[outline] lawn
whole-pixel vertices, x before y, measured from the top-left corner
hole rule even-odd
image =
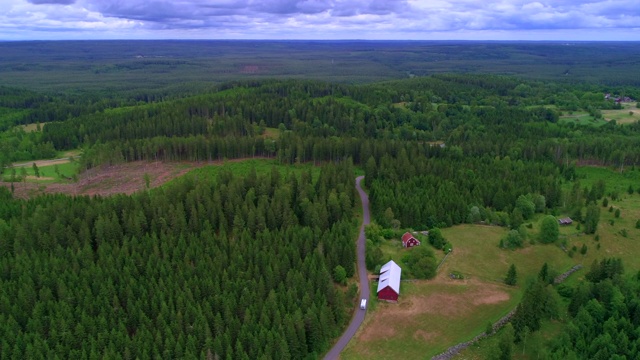
[[[575,264],[577,259],[570,257],[556,245],[528,245],[524,248],[516,251],[503,250],[498,247],[499,240],[508,232],[506,228],[476,225],[461,225],[441,230],[444,237],[452,243],[454,250],[446,259],[434,280],[402,281],[400,298],[397,304],[378,303],[376,308],[368,310],[367,318],[353,341],[349,343],[342,355],[341,359],[398,358],[429,358],[460,342],[466,341],[483,332],[488,322],[495,322],[516,306],[522,295],[527,279],[534,278],[544,262],[548,262],[553,272],[563,272]],[[505,286],[502,281],[511,263],[517,266],[519,283],[514,287]],[[403,250],[394,240],[382,245],[383,253],[395,259],[401,259]],[[460,272],[465,276],[465,280],[451,280],[448,275],[454,271]],[[436,252],[441,259],[442,253]]]

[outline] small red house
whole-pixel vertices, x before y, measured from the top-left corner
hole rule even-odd
[[[401,268],[392,260],[391,260],[381,268],[377,291],[378,299],[383,300],[397,302],[400,290]]]
[[[403,247],[408,248],[415,246],[419,246],[421,244],[420,241],[415,238],[411,233],[407,232],[403,234],[402,239]]]

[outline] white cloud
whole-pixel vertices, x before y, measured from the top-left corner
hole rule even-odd
[[[487,39],[512,36],[524,39],[569,39],[582,38],[587,34],[595,39],[639,40],[640,8],[633,0],[485,0],[233,0],[2,0],[0,4],[0,39],[116,38],[284,38],[347,39],[351,38],[380,39],[446,39],[450,38]]]

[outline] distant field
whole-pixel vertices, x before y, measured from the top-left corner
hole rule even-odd
[[[43,128],[45,124],[41,124],[35,123],[37,124],[19,125],[20,129],[21,128],[26,132],[42,131],[42,127]]]
[[[592,116],[587,113],[578,112],[578,113],[569,114],[561,116],[559,120],[560,123],[569,123],[573,122],[577,125],[590,125],[598,127],[603,125],[607,123],[607,121],[603,119],[596,119]]]
[[[484,331],[487,323],[495,321],[515,307],[523,292],[527,279],[535,277],[544,262],[548,262],[552,270],[559,273],[567,270],[581,259],[571,259],[556,245],[536,245],[513,251],[498,249],[499,239],[508,231],[501,227],[473,225],[462,225],[442,230],[443,236],[452,243],[454,249],[444,263],[435,279],[422,281],[402,282],[399,304],[379,303],[374,311],[370,309],[364,325],[342,355],[341,359],[400,358],[428,358],[459,342],[465,341]],[[512,263],[517,265],[519,285],[515,287],[508,287],[501,282]],[[402,256],[402,251],[392,242],[382,249],[395,258]],[[465,280],[452,280],[447,275],[453,271],[459,271],[465,276]]]
[[[27,182],[33,182],[49,183],[54,182],[69,182],[72,177],[77,174],[78,168],[78,163],[76,162],[71,163],[69,160],[59,160],[55,161],[47,160],[42,161],[36,161],[23,163],[24,166],[16,166],[16,172],[17,176],[21,176],[22,170],[23,167],[28,175]],[[5,168],[2,174],[5,182],[10,180],[10,176],[12,172],[11,168]],[[38,167],[40,177],[36,177],[32,164],[36,163]]]
[[[636,103],[624,103],[622,109],[616,110],[603,110],[602,114],[606,121],[610,121],[615,120],[619,124],[627,124],[637,122],[640,118],[640,109],[636,108]]]

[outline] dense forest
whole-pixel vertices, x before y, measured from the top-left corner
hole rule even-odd
[[[282,174],[274,167],[270,173],[258,174],[254,171],[244,178],[225,170],[212,180],[186,178],[171,186],[129,196],[101,198],[46,196],[28,200],[12,200],[6,188],[1,188],[3,201],[0,205],[0,324],[0,350],[3,358],[152,358],[190,358],[261,359],[314,357],[323,352],[348,319],[344,293],[333,286],[332,273],[336,267],[343,268],[350,277],[354,272],[355,254],[353,216],[354,194],[352,165],[346,160],[339,165],[324,165],[316,182],[309,172]]]
[[[192,162],[259,157],[273,158],[281,164],[312,164],[320,167],[319,177],[306,170],[285,172],[279,167],[242,175],[223,170],[214,178],[187,176],[160,188],[110,197],[44,195],[23,200],[0,186],[0,350],[3,358],[157,358],[291,359],[318,358],[346,325],[357,289],[340,285],[355,274],[355,168],[364,170],[374,220],[383,227],[432,228],[482,222],[516,229],[535,213],[581,212],[605,195],[601,185],[564,191],[562,185],[575,179],[576,164],[591,163],[620,167],[640,165],[640,124],[569,122],[562,116],[583,111],[595,122],[602,119],[602,111],[623,108],[619,102],[604,98],[606,93],[638,99],[639,89],[606,85],[554,83],[493,75],[440,74],[431,76],[361,85],[339,84],[307,80],[245,80],[221,84],[195,94],[177,91],[170,94],[63,95],[0,87],[0,168],[15,162],[55,157],[66,150],[81,150],[80,171],[132,161],[188,161]],[[610,336],[624,337],[625,329],[636,329],[627,318],[635,312],[635,301],[601,309],[592,299],[614,302],[615,293],[632,291],[635,285],[599,271],[595,264],[590,281],[572,293],[572,330],[597,320]],[[597,356],[586,344],[598,341],[575,329],[548,353],[582,357]],[[635,355],[632,345],[605,353]],[[529,291],[539,297],[547,291],[544,283]],[[30,124],[38,126],[36,131],[24,130]]]

